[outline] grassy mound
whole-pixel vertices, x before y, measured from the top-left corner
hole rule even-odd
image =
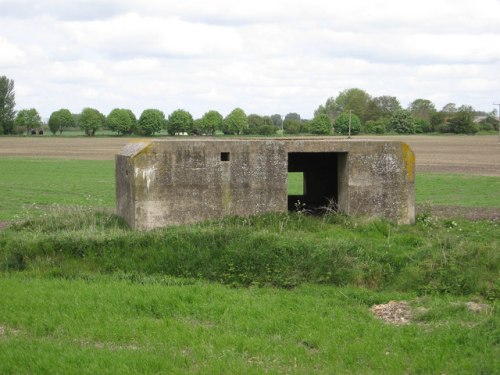
[[[129,230],[123,222],[113,214],[88,208],[65,208],[51,210],[44,215],[21,221],[0,232],[0,270],[9,271],[20,270],[66,278],[77,278],[95,274],[125,274],[138,279],[162,275],[209,280],[236,286],[271,286],[291,288],[306,282],[342,286],[360,286],[374,290],[415,291],[419,294],[446,293],[458,295],[478,294],[491,300],[500,296],[498,239],[500,231],[498,221],[439,220],[427,215],[420,216],[415,226],[399,226],[387,221],[332,215],[313,217],[302,214],[271,214],[248,218],[232,218],[195,225],[174,227],[148,232],[136,232]]]

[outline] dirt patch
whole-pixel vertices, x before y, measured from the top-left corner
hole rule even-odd
[[[498,136],[467,136],[461,135],[459,136],[391,136],[369,137],[377,139],[397,140],[408,143],[414,152],[416,157],[416,168],[417,172],[473,174],[478,175],[500,176],[500,146],[498,140]]]
[[[11,335],[16,336],[20,334],[20,331],[16,329],[8,328],[10,327],[2,326],[0,324],[0,337],[2,336]]]
[[[462,218],[473,221],[482,220],[500,221],[500,208],[488,208],[472,207],[450,206],[439,206],[421,205],[417,205],[416,213],[419,214],[427,213],[438,218]]]
[[[400,326],[412,323],[413,318],[420,326],[428,326],[429,322],[423,321],[420,318],[431,310],[430,308],[424,306],[420,306],[412,308],[408,302],[404,301],[391,301],[386,304],[373,305],[370,309],[371,313],[383,321],[388,324]],[[478,314],[486,314],[492,312],[492,307],[487,304],[470,301],[468,302],[449,302],[449,308],[455,308],[458,306],[465,306],[471,313]],[[464,321],[463,324],[472,327],[476,324],[468,321]],[[432,325],[439,324],[441,323],[433,321]]]
[[[467,302],[466,305],[469,311],[476,313],[481,313],[488,312],[492,309],[491,308],[489,305],[480,303],[473,302],[471,301],[472,302]]]
[[[0,221],[0,230],[7,228],[10,224],[10,222],[4,221]]]
[[[498,142],[498,136],[380,136],[376,137],[362,136],[358,138],[397,141],[405,142],[410,145],[416,156],[416,172],[456,173],[500,176],[500,146]],[[0,137],[0,157],[31,157],[92,160],[114,160],[114,155],[119,152],[124,145],[138,140],[138,138],[112,137],[66,137],[44,136],[42,137]]]
[[[397,325],[405,325],[410,323],[412,315],[411,309],[409,305],[406,301],[391,301],[386,304],[381,304],[372,306],[370,310],[373,314],[385,322],[390,324]]]
[[[124,145],[135,140],[132,138],[115,138],[111,137],[95,138],[76,138],[62,137],[45,136],[41,137],[0,137],[0,157],[19,157],[42,158],[76,159],[89,160],[114,160],[114,155],[118,153]]]

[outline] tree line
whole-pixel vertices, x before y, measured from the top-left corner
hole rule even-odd
[[[217,133],[232,135],[272,135],[281,130],[284,134],[314,134],[323,135],[346,134],[384,134],[388,133],[403,134],[430,133],[434,132],[475,134],[479,131],[489,131],[498,130],[498,122],[495,111],[488,113],[475,111],[471,106],[449,103],[439,111],[430,100],[420,98],[413,101],[407,108],[403,108],[395,96],[383,96],[373,97],[363,90],[356,88],[352,88],[340,92],[336,97],[331,97],[316,109],[312,119],[302,119],[298,113],[288,113],[284,118],[279,114],[264,116],[253,114],[247,115],[243,109],[235,108],[225,118],[217,110],[210,110],[197,120],[186,110],[178,109],[166,116],[164,112],[158,109],[145,109],[138,119],[130,109],[115,108],[106,116],[94,108],[85,108],[78,114],[71,113],[68,109],[63,108],[53,112],[46,125],[53,134],[62,134],[64,130],[79,127],[89,136],[93,136],[100,129],[105,128],[122,135],[133,134],[149,136],[164,130],[171,135],[213,135]],[[0,133],[7,134],[23,132],[30,133],[41,129],[45,126],[36,108],[15,111],[15,101],[14,82],[3,75],[0,79]]]

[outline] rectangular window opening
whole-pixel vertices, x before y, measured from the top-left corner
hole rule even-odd
[[[230,153],[228,152],[221,152],[220,156],[220,160],[223,161],[230,161]]]
[[[292,211],[300,209],[306,209],[311,212],[320,213],[338,209],[342,210],[345,205],[346,188],[347,178],[347,170],[346,166],[347,156],[347,152],[290,152],[288,155],[288,208]]]

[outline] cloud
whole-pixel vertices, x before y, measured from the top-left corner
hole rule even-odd
[[[7,39],[0,36],[0,52],[1,50],[0,59],[0,66],[5,67],[22,64],[26,63],[25,62],[25,54],[21,48],[14,44],[9,42]]]
[[[238,53],[241,48],[241,41],[237,33],[230,28],[186,22],[174,17],[166,18],[140,16],[134,13],[128,13],[105,21],[101,20],[88,22],[67,22],[64,27],[70,38],[79,45],[101,55],[122,59],[139,56],[179,57],[215,56],[226,55],[230,53]]]
[[[132,0],[26,0],[0,1],[0,72],[15,80],[18,106],[37,107],[47,118],[51,111],[66,106],[77,112],[86,106],[94,106],[107,114],[113,107],[128,107],[138,114],[145,108],[156,107],[168,112],[180,107],[189,110],[198,117],[211,108],[226,113],[238,106],[246,111],[263,114],[297,112],[307,119],[328,98],[347,88],[359,87],[372,95],[396,95],[404,105],[419,97],[435,100],[437,108],[451,101],[488,110],[500,86],[498,75],[500,52],[496,45],[500,35],[500,2],[495,0],[423,0],[416,2],[385,0],[335,2],[323,0],[255,0],[251,2],[237,2],[225,0],[201,1],[150,0],[143,2]]]
[[[102,1],[98,0],[75,0],[71,1],[59,0],[42,0],[38,1],[28,0],[2,0],[0,3],[0,14],[4,17],[10,17],[24,19],[29,19],[44,16],[60,20],[86,20],[105,19],[122,13],[125,9],[121,1],[111,0]]]

